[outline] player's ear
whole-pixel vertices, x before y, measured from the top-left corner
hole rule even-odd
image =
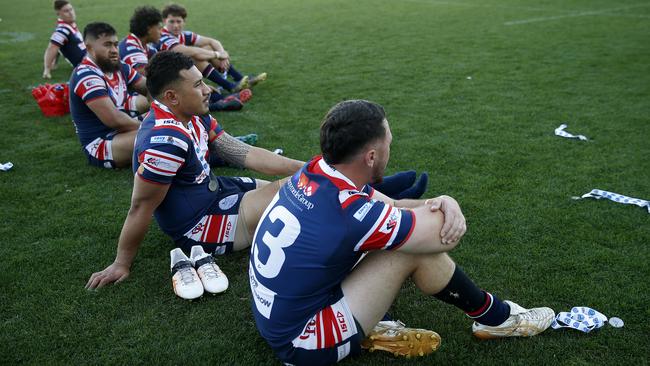
[[[171,105],[176,106],[180,103],[179,102],[178,96],[175,90],[173,89],[168,89],[163,92],[163,99],[168,100]]]
[[[374,148],[370,148],[363,153],[364,155],[364,161],[365,165],[371,168],[375,166],[377,153]]]

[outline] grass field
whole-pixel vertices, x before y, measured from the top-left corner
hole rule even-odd
[[[269,80],[255,89],[253,99],[242,112],[215,115],[232,135],[256,131],[264,148],[282,147],[292,158],[307,159],[318,152],[318,123],[330,105],[347,98],[366,98],[385,105],[394,135],[390,172],[409,169],[429,172],[432,177],[428,195],[449,194],[459,201],[468,220],[468,231],[453,257],[481,287],[526,306],[545,305],[562,312],[581,304],[624,319],[625,328],[606,327],[586,335],[574,330],[550,330],[536,338],[481,342],[471,337],[470,320],[455,309],[419,295],[413,285],[406,285],[390,312],[411,326],[434,328],[444,338],[440,350],[429,357],[407,361],[376,353],[344,362],[348,365],[509,364],[650,364],[650,248],[650,216],[644,209],[605,201],[570,199],[597,188],[650,200],[650,1],[558,0],[529,0],[293,1],[287,0],[218,2],[185,0],[189,29],[221,39],[243,72],[269,72]],[[95,292],[83,290],[89,275],[113,261],[117,239],[130,202],[132,175],[129,170],[107,171],[87,166],[69,117],[44,119],[30,95],[30,87],[42,83],[42,56],[55,22],[49,1],[24,0],[4,3],[0,15],[0,103],[1,109],[0,162],[14,162],[13,170],[0,173],[0,364],[179,364],[264,365],[279,363],[256,332],[250,308],[246,251],[218,260],[232,287],[222,295],[188,303],[175,297],[170,286],[168,253],[173,243],[153,224],[127,281]],[[125,37],[134,1],[74,1],[80,26],[95,20],[109,21]],[[589,143],[555,137],[552,130],[567,121],[569,131],[591,137]],[[67,81],[72,67],[63,63],[52,73],[55,81]],[[218,173],[237,176],[243,172],[226,168]]]

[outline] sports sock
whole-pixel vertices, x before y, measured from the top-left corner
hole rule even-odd
[[[216,102],[219,100],[223,99],[225,97],[221,94],[216,92],[212,92],[210,95],[210,97],[209,102],[212,103]]]
[[[228,70],[228,74],[237,82],[239,82],[243,77],[244,76],[231,65],[233,64],[231,64]]]
[[[396,195],[395,199],[417,199],[421,197],[427,189],[428,179],[428,174],[423,172],[417,182],[413,186],[409,188],[404,190]]]
[[[416,177],[416,173],[413,169],[408,171],[399,172],[393,175],[384,177],[381,183],[372,184],[373,188],[388,196],[392,198],[397,198],[393,196],[398,194],[412,186]]]
[[[216,83],[220,86],[228,90],[233,90],[237,85],[225,79],[222,74],[217,71],[212,65],[207,65],[203,71],[203,76],[208,79]]]
[[[446,303],[453,305],[462,310],[472,319],[481,324],[492,326],[501,324],[510,316],[510,307],[495,296],[477,287],[457,265],[449,282],[444,289],[433,296]]]

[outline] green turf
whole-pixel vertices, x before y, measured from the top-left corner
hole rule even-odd
[[[419,364],[649,364],[650,215],[642,208],[595,200],[573,201],[571,197],[599,188],[650,199],[650,1],[546,0],[296,1],[285,0],[220,2],[187,0],[189,29],[221,39],[234,58],[233,63],[246,72],[269,72],[269,80],[255,89],[253,99],[242,112],[215,115],[232,135],[256,131],[264,148],[282,147],[292,158],[307,159],[318,152],[318,121],[330,106],[345,98],[367,98],[385,105],[394,135],[390,171],[414,169],[431,173],[429,195],[448,194],[459,200],[468,220],[468,232],[453,256],[480,286],[525,305],[547,305],[560,312],[577,305],[587,305],[626,321],[623,329],[607,327],[590,334],[551,330],[533,339],[480,342],[471,337],[469,320],[457,310],[419,295],[413,285],[406,284],[391,313],[411,326],[434,328],[444,339],[439,351],[426,358],[406,362],[377,352],[344,363],[348,365]],[[1,364],[182,364],[255,365],[279,364],[254,328],[246,273],[247,253],[238,253],[218,260],[232,283],[227,293],[190,303],[174,298],[168,274],[170,240],[153,224],[126,283],[89,293],[83,287],[90,274],[113,261],[118,234],[129,206],[132,178],[130,171],[106,171],[87,166],[69,118],[43,118],[30,95],[30,87],[42,83],[42,56],[55,21],[48,1],[25,0],[3,3],[0,25],[0,98],[1,109],[0,161],[16,164],[11,172],[0,172],[0,346]],[[95,20],[109,21],[125,36],[134,3],[126,0],[98,1],[75,1],[80,26]],[[569,131],[590,136],[589,143],[555,137],[552,130],[565,121]],[[52,74],[56,81],[66,81],[72,68],[63,62]],[[6,44],[10,32],[31,33],[33,39]],[[221,174],[253,174],[234,170],[222,170]]]

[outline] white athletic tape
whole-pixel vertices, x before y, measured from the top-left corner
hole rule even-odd
[[[570,312],[559,312],[551,325],[552,329],[567,328],[571,328],[576,329],[585,333],[589,333],[591,331],[602,327],[608,319],[605,315],[589,307],[573,307]]]
[[[569,138],[578,139],[583,141],[587,141],[588,139],[586,136],[582,135],[574,135],[565,131],[564,130],[568,127],[566,124],[562,124],[557,128],[555,130],[555,135],[562,137]]]
[[[597,189],[593,189],[593,190],[585,194],[580,197],[574,197],[574,199],[589,198],[601,199],[603,198],[611,200],[615,202],[626,204],[632,204],[641,207],[645,207],[650,214],[650,202],[646,200],[626,196],[616,193]]]
[[[2,164],[0,164],[0,170],[2,171],[6,171],[10,170],[13,166],[13,163],[9,162]]]

